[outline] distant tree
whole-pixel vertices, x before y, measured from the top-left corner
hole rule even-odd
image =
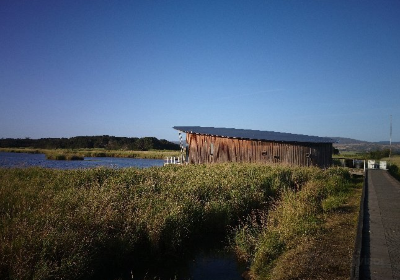
[[[390,151],[389,149],[384,149],[382,150],[378,150],[370,151],[367,155],[367,157],[372,159],[379,160],[386,157],[389,157]]]
[[[55,149],[59,148],[68,149],[77,149],[81,148],[85,149],[96,148],[134,150],[149,150],[153,149],[164,150],[179,150],[179,145],[170,142],[164,139],[160,140],[154,137],[135,138],[123,137],[117,137],[106,135],[101,136],[80,136],[68,138],[60,138],[20,139],[4,138],[0,139],[0,147],[5,148],[9,148],[28,147],[42,149]]]

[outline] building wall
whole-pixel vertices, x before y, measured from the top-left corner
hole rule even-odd
[[[260,141],[246,140],[203,135],[199,135],[187,133],[186,136],[189,149],[189,156],[188,161],[195,164],[204,163],[241,162],[273,163],[300,166],[310,166],[329,167],[332,162],[332,143],[289,143]]]

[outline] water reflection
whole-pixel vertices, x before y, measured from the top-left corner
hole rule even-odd
[[[141,267],[137,270],[138,266],[132,270],[123,277],[118,278],[121,279],[126,279],[141,280],[145,279],[168,280],[243,280],[242,274],[246,269],[245,264],[238,262],[233,253],[222,250],[208,250],[196,254],[194,257],[189,257],[185,260],[177,260],[170,259],[160,263],[143,263]],[[139,272],[141,269],[145,268],[146,271]]]
[[[244,270],[243,265],[237,262],[236,258],[233,255],[226,252],[220,252],[212,254],[206,254],[202,253],[197,256],[190,268],[190,279],[195,280],[201,280],[205,279],[214,280],[242,280],[241,274]]]

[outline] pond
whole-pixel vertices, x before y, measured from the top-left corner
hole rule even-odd
[[[5,152],[0,152],[0,167],[31,167],[35,166],[48,168],[63,169],[71,169],[86,168],[103,167],[120,168],[131,167],[146,168],[156,166],[163,166],[164,160],[160,159],[150,159],[128,158],[95,157],[86,157],[82,160],[64,161],[66,160],[48,160],[44,154],[13,153]]]

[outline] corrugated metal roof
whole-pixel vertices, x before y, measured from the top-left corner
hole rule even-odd
[[[243,139],[256,140],[266,141],[285,142],[291,142],[314,143],[334,143],[335,140],[325,137],[312,136],[297,134],[275,132],[273,131],[264,131],[244,129],[224,128],[207,127],[193,126],[175,126],[174,129],[187,133],[192,133],[197,134],[217,136],[222,137]]]

